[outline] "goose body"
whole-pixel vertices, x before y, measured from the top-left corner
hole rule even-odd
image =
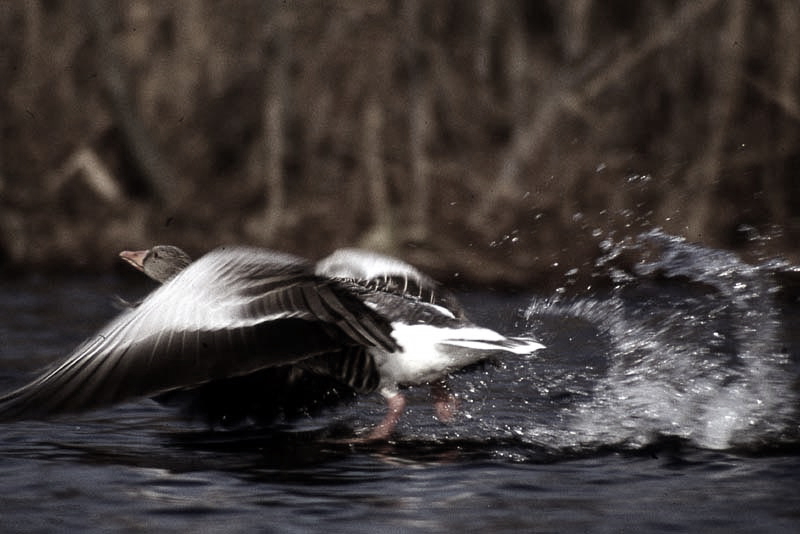
[[[454,296],[407,263],[376,253],[346,248],[315,264],[291,255],[262,249],[242,247],[221,247],[192,262],[179,248],[159,246],[147,251],[120,253],[125,260],[163,284],[137,306],[127,310],[57,364],[26,385],[0,397],[0,421],[50,417],[100,408],[134,398],[196,390],[215,391],[212,386],[267,375],[270,379],[308,374],[319,375],[363,393],[378,389],[390,406],[385,420],[369,436],[383,440],[391,433],[405,405],[400,387],[431,382],[440,414],[447,414],[450,400],[442,383],[447,374],[500,352],[529,353],[543,347],[533,340],[508,338],[469,322]]]
[[[455,401],[449,393],[445,380],[448,374],[503,352],[519,354],[530,354],[542,348],[541,344],[530,338],[508,338],[490,329],[477,326],[471,322],[455,296],[435,281],[412,266],[398,259],[369,251],[354,249],[341,249],[319,262],[316,268],[317,273],[353,283],[359,287],[365,303],[392,323],[392,337],[397,341],[398,348],[391,353],[380,347],[367,349],[377,368],[380,379],[379,392],[386,398],[389,408],[386,418],[372,431],[371,438],[384,439],[390,435],[405,407],[406,401],[400,390],[403,386],[431,384],[437,414],[441,420],[448,420],[455,408]]]
[[[392,354],[379,348],[369,349],[376,362],[381,378],[381,392],[386,396],[396,395],[399,386],[419,385],[441,379],[451,372],[473,364],[499,352],[529,354],[544,347],[532,339],[508,338],[490,329],[477,326],[470,321],[455,296],[429,277],[403,261],[376,253],[357,249],[341,249],[318,263],[316,273],[353,283],[363,288],[362,295],[364,302],[392,324],[392,335],[399,347]]]

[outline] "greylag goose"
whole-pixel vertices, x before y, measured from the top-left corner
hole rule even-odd
[[[0,397],[0,420],[39,418],[99,408],[134,398],[201,386],[205,383],[250,375],[273,366],[296,367],[332,377],[360,392],[378,389],[390,405],[385,420],[373,430],[368,439],[385,439],[390,435],[406,405],[400,387],[425,383],[433,383],[440,415],[447,415],[448,401],[441,381],[447,374],[502,351],[525,355],[543,347],[533,340],[509,338],[468,322],[454,297],[411,266],[394,258],[352,249],[338,251],[315,266],[295,256],[255,248],[225,247],[212,251],[195,262],[176,247],[157,246],[148,251],[120,253],[122,258],[163,284],[136,307],[126,311],[56,366],[22,388]]]
[[[499,352],[530,354],[544,346],[529,338],[507,338],[491,330],[477,326],[469,321],[457,298],[434,280],[402,260],[373,252],[359,249],[340,249],[316,264],[316,274],[356,284],[354,288],[367,304],[392,322],[394,336],[400,347],[398,352],[389,354],[379,350],[370,350],[369,355],[377,368],[378,386],[389,407],[386,418],[371,432],[368,439],[385,439],[390,435],[405,408],[406,401],[400,387],[427,383],[431,385],[437,416],[443,420],[449,419],[455,407],[454,399],[450,396],[445,380],[447,374],[485,359]],[[161,246],[152,251],[123,252],[122,257],[157,281],[168,279],[189,261],[187,255],[175,247]],[[359,393],[369,390],[363,386],[367,379],[353,380],[340,371],[335,378],[346,380]],[[350,362],[339,367],[353,373],[367,372],[363,365]],[[332,372],[328,367],[312,367],[306,363],[304,368],[311,368],[322,374]],[[348,361],[340,355],[325,361]],[[293,376],[302,370],[295,366]]]

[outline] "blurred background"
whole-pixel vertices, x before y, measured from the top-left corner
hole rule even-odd
[[[127,1],[18,0],[0,2],[0,265],[7,271],[101,271],[119,267],[118,251],[161,243],[178,244],[196,256],[222,243],[256,244],[318,258],[341,246],[364,246],[402,257],[449,283],[544,290],[590,280],[610,246],[655,228],[715,248],[732,250],[751,262],[777,257],[800,261],[800,4],[794,0],[508,1],[419,0],[312,2],[247,0]]]

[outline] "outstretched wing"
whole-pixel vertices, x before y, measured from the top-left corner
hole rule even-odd
[[[258,249],[232,248],[213,251],[188,267],[173,279],[155,291],[136,308],[125,311],[96,335],[79,346],[71,355],[25,386],[0,397],[0,421],[39,418],[94,409],[137,397],[148,396],[221,378],[243,375],[263,368],[299,362],[317,355],[339,351],[345,347],[378,347],[388,351],[396,350],[390,324],[337,281],[315,275],[310,265],[297,257]]]

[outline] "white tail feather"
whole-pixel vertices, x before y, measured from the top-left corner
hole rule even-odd
[[[528,355],[540,349],[544,348],[544,345],[528,338],[506,338],[502,340],[493,340],[485,341],[473,339],[450,339],[442,341],[443,344],[478,350],[512,352],[510,353],[521,355]]]

